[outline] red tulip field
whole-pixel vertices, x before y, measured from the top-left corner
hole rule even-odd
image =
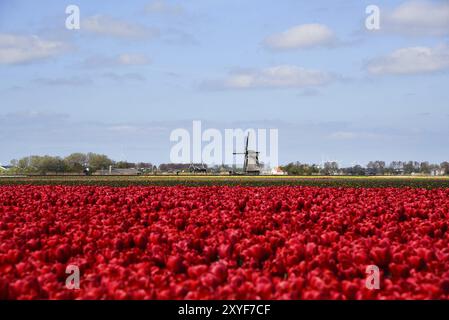
[[[0,299],[449,299],[449,189],[391,188],[329,188],[288,186],[266,187],[213,186],[197,187],[177,186],[127,187],[85,186],[0,186]],[[80,267],[80,288],[74,290],[66,287],[67,265]],[[376,265],[380,270],[378,290],[366,287],[366,267]]]

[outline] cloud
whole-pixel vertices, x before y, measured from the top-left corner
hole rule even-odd
[[[4,125],[8,123],[9,125],[14,126],[18,124],[22,124],[29,125],[42,123],[47,124],[51,123],[54,124],[58,123],[69,118],[69,115],[64,113],[51,113],[39,111],[25,111],[21,112],[17,112],[4,114],[0,115],[0,123]]]
[[[0,64],[4,64],[9,65],[29,63],[40,60],[46,59],[60,54],[67,50],[68,46],[64,43],[60,41],[56,41],[46,40],[34,35],[30,36],[7,34],[0,34]]]
[[[333,76],[330,74],[325,72],[305,69],[301,67],[288,65],[281,65],[258,70],[241,70],[233,72],[223,79],[219,80],[208,81],[204,82],[202,87],[214,89],[242,89],[265,88],[304,88],[325,85],[333,80]]]
[[[133,81],[142,82],[146,81],[146,79],[143,75],[136,73],[131,73],[119,74],[112,72],[108,72],[103,74],[102,73],[102,77],[116,82],[122,83],[128,81]]]
[[[336,140],[350,140],[361,139],[365,140],[372,139],[379,139],[386,138],[386,136],[381,134],[374,133],[368,132],[346,131],[338,131],[331,133],[328,137],[329,139]]]
[[[79,121],[66,114],[33,111],[18,113],[0,114],[0,149],[4,151],[0,155],[0,161],[7,163],[14,158],[19,158],[34,154],[42,155],[47,154],[65,156],[73,152],[95,152],[107,154],[114,159],[142,161],[147,158],[149,161],[168,162],[171,144],[169,138],[171,130],[179,127],[176,122],[158,122],[154,121],[141,123],[105,123],[91,118]],[[142,144],[142,137],[153,137],[149,143]]]
[[[85,77],[79,77],[73,76],[75,77],[61,78],[37,78],[32,81],[34,82],[41,85],[52,86],[80,86],[87,85],[92,83],[92,79]]]
[[[178,4],[172,4],[165,2],[167,1],[160,0],[156,0],[147,4],[144,9],[146,13],[153,14],[155,13],[160,14],[179,16],[185,14],[185,10],[184,7]]]
[[[168,44],[179,45],[198,45],[199,43],[195,36],[182,30],[181,30],[174,28],[170,28],[168,29],[163,31],[161,35],[162,40],[166,43]]]
[[[404,3],[387,14],[385,18],[385,27],[387,31],[391,30],[392,31],[408,35],[429,36],[440,36],[449,35],[449,2],[445,1],[436,2],[421,0],[412,0]]]
[[[142,54],[126,53],[125,54],[121,54],[117,56],[113,57],[94,56],[86,59],[82,64],[85,68],[102,67],[106,67],[129,66],[140,66],[147,65],[151,63],[151,59]]]
[[[313,88],[307,88],[298,94],[299,97],[316,97],[321,95],[321,93],[320,91]]]
[[[93,78],[85,76],[82,77],[78,76],[72,76],[74,77],[48,78],[36,78],[32,81],[38,85],[47,86],[61,86],[78,87],[92,84],[94,83]],[[107,72],[97,76],[94,80],[106,79],[118,83],[122,84],[126,82],[143,82],[147,79],[142,75],[138,73],[126,73],[122,74],[111,72]]]
[[[139,131],[139,127],[132,125],[111,125],[111,126],[107,128],[107,130],[120,133],[125,133],[123,134],[130,133],[134,133],[138,131]]]
[[[256,119],[233,121],[222,120],[202,122],[202,128],[216,128],[223,134],[226,128],[279,128],[279,159],[282,164],[294,161],[306,163],[319,163],[323,158],[338,159],[348,164],[354,161],[365,163],[374,159],[381,159],[387,161],[402,159],[428,160],[434,162],[440,162],[449,157],[448,148],[441,148],[449,132],[448,126],[444,124],[431,128],[421,120],[417,126],[423,130],[416,130],[416,126],[410,127],[409,118],[405,118],[390,126],[379,126],[376,121],[336,122],[316,122],[312,121],[292,122],[277,120],[260,120]],[[182,120],[127,122],[109,122],[101,117],[73,118],[67,115],[37,112],[0,114],[0,151],[0,161],[7,163],[12,159],[34,154],[67,155],[73,152],[94,152],[107,154],[114,160],[145,161],[156,163],[169,162],[170,151],[174,143],[169,141],[170,132],[178,128],[185,128],[192,134],[192,120]],[[152,137],[146,140],[142,144],[142,137]]]
[[[366,67],[369,73],[376,75],[390,74],[399,75],[432,73],[449,69],[449,46],[440,46],[435,48],[423,47],[412,47],[399,49],[384,57],[382,57],[369,61]]]
[[[150,28],[142,25],[134,24],[107,16],[103,15],[95,15],[88,18],[82,21],[82,30],[86,30],[89,32],[99,35],[125,39],[135,40],[152,38],[158,35],[159,31],[154,28]]]
[[[117,60],[120,65],[145,65],[150,63],[150,59],[148,59],[145,55],[139,54],[123,54],[119,55]]]
[[[268,37],[263,41],[264,46],[268,48],[280,50],[293,49],[301,49],[317,47],[330,47],[334,45],[338,42],[334,32],[327,26],[320,24],[305,24],[293,27],[281,33],[275,34]]]

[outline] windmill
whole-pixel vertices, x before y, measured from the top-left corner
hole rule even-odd
[[[260,173],[259,156],[259,152],[251,150],[249,150],[249,132],[246,138],[245,148],[245,152],[243,153],[237,153],[235,152],[232,154],[237,155],[244,155],[244,161],[243,170],[244,174],[253,175],[259,175]]]

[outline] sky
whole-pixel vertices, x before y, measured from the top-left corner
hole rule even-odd
[[[0,163],[7,164],[12,159],[34,154],[67,155],[76,151],[105,153],[115,160],[142,161],[156,163],[170,162],[170,133],[179,127],[192,131],[192,120],[200,120],[204,128],[254,128],[279,129],[279,163],[337,161],[342,165],[366,164],[369,160],[414,160],[438,163],[449,160],[447,141],[449,130],[449,0],[420,1],[340,0],[324,1],[274,0],[186,0],[182,1],[160,0],[80,0],[62,1],[0,0]],[[66,29],[66,8],[71,4],[80,8],[80,29]],[[365,25],[368,5],[379,7],[379,30],[368,30]]]

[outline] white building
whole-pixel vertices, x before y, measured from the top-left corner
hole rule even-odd
[[[445,172],[443,169],[432,169],[430,175],[433,176],[443,176]]]
[[[280,167],[276,167],[271,170],[271,175],[287,175],[287,172],[284,172]]]

